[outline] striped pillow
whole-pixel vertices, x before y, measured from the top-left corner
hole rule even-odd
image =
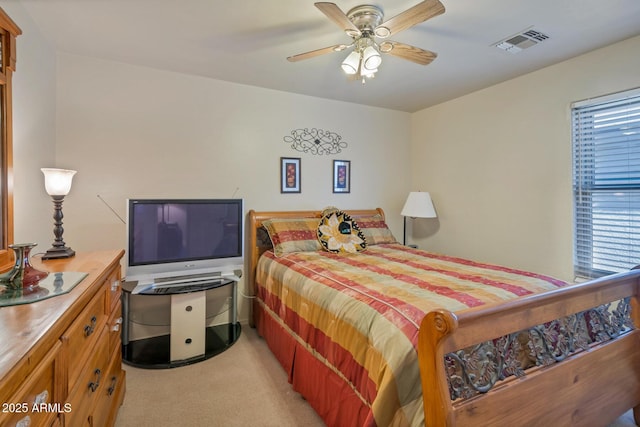
[[[317,230],[320,220],[319,218],[297,218],[295,219],[271,219],[263,221],[263,225],[267,231],[273,245],[274,254],[278,257],[288,253],[318,251],[323,249],[317,238]]]
[[[373,245],[389,243],[398,243],[396,239],[389,229],[382,216],[378,214],[371,217],[361,217],[357,218],[358,225],[365,237],[367,245]]]

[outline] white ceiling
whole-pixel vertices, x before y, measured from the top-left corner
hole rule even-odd
[[[347,79],[339,67],[347,52],[337,52],[295,63],[285,60],[291,55],[350,41],[341,29],[316,8],[311,0],[20,0],[45,36],[61,51],[295,93],[399,110],[413,112],[610,44],[640,34],[640,0],[441,0],[446,8],[445,13],[393,36],[393,40],[437,52],[439,57],[427,67],[386,55],[376,77],[365,85]],[[550,39],[514,55],[498,49],[491,45],[530,27],[549,35]],[[345,12],[359,4],[374,4],[384,10],[386,20],[416,4],[418,0],[335,0],[336,4]]]

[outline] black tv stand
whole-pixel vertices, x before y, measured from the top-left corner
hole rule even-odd
[[[237,319],[236,301],[237,297],[236,281],[226,278],[219,277],[213,280],[191,284],[176,284],[155,286],[136,294],[132,293],[138,282],[124,282],[122,298],[123,308],[122,356],[124,363],[137,367],[162,369],[187,365],[208,359],[224,351],[236,342],[241,332],[241,327]],[[207,296],[219,288],[232,285],[229,312],[229,322],[208,326],[210,315],[207,311]],[[137,337],[132,333],[135,328],[148,329],[157,332],[146,334],[151,336]]]

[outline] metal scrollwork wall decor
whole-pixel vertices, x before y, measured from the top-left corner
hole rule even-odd
[[[291,144],[291,148],[299,152],[308,153],[315,155],[329,155],[339,153],[349,145],[343,140],[341,136],[334,132],[313,128],[304,128],[291,131],[291,136],[285,136],[284,141]]]

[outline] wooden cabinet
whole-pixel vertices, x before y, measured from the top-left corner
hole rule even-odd
[[[60,349],[61,345],[58,341],[44,359],[35,365],[35,369],[23,382],[18,390],[3,407],[3,420],[1,424],[11,426],[51,425],[58,415],[57,411],[34,411],[34,404],[38,408],[43,404],[50,404],[60,400],[60,390],[55,381],[60,371]]]
[[[32,259],[33,267],[50,272],[75,271],[89,274],[69,293],[29,304],[0,308],[0,372],[0,426],[87,426],[102,427],[114,425],[117,412],[124,398],[125,388],[125,373],[122,369],[120,332],[122,320],[120,297],[121,293],[120,260],[124,251],[106,251],[77,255],[71,259],[43,261]]]

